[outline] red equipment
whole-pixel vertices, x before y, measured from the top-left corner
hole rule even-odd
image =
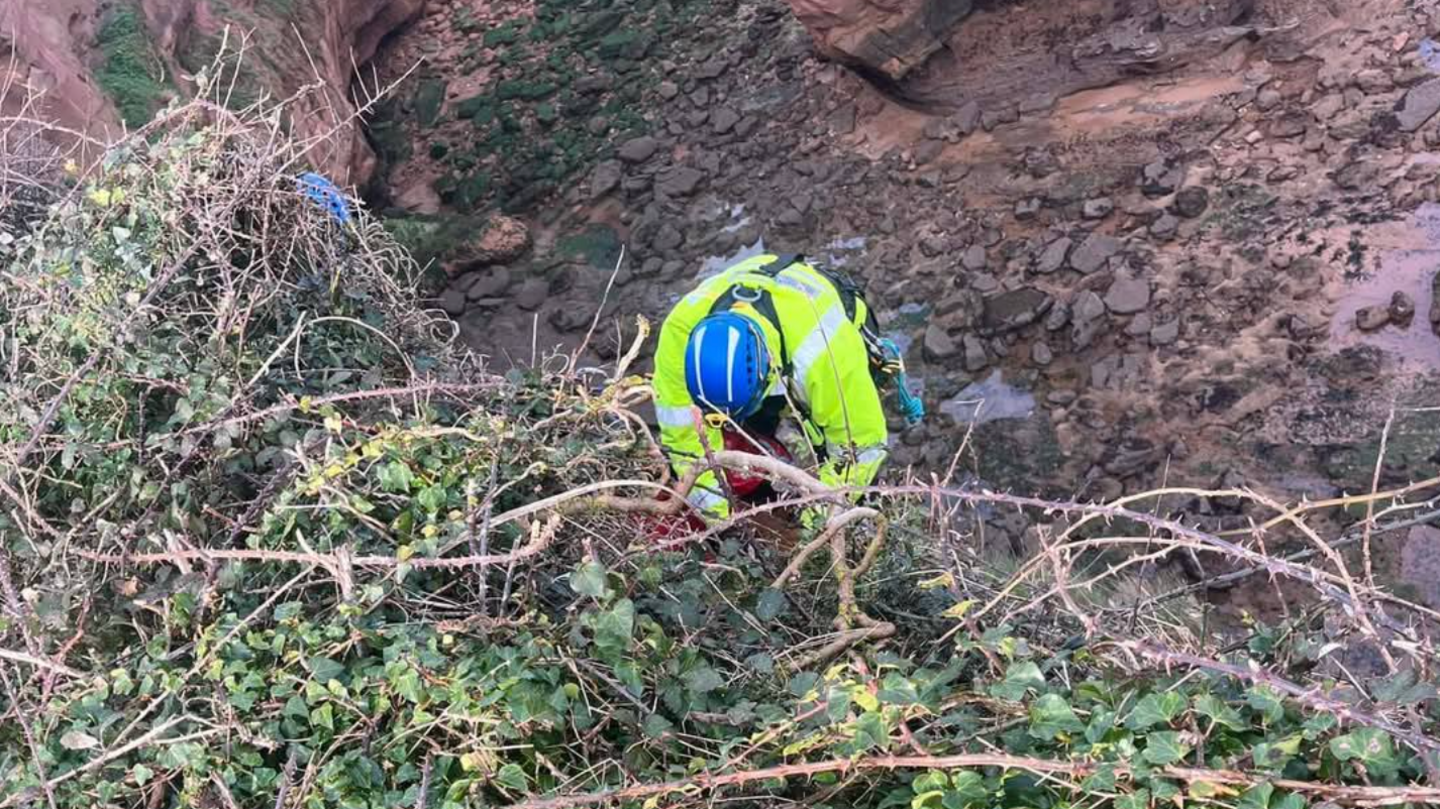
[[[788,463],[793,463],[793,456],[784,445],[773,437],[757,435],[749,437],[725,428],[722,432],[724,449],[774,457]],[[705,531],[705,522],[688,509],[680,515],[672,517],[645,517],[650,537],[657,542]],[[757,494],[768,481],[764,477],[727,469],[725,473],[729,491],[738,499],[745,501]],[[664,500],[669,499],[669,493],[662,492],[657,499]]]

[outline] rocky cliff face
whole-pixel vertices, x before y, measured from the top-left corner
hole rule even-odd
[[[820,49],[829,56],[897,81],[920,65],[944,44],[945,39],[972,10],[973,0],[788,0],[796,15],[812,33]]]
[[[45,94],[37,113],[81,133],[103,140],[144,121],[174,93],[193,90],[195,72],[208,67],[223,48],[232,54],[243,45],[244,57],[227,69],[236,81],[227,101],[238,106],[263,97],[286,98],[314,86],[290,108],[296,133],[315,140],[314,166],[345,183],[363,184],[373,174],[375,158],[354,120],[357,108],[350,85],[357,67],[371,60],[382,38],[418,15],[426,0],[238,0],[222,4],[203,0],[144,0],[103,5],[99,0],[9,0],[0,7],[0,77],[8,81],[0,103],[7,114],[16,111],[33,91]]]

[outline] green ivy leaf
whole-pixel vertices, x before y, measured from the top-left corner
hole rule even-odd
[[[327,703],[311,711],[309,715],[310,724],[315,727],[319,727],[333,732],[334,728],[333,715],[333,706]]]
[[[504,787],[518,791],[525,791],[528,786],[528,779],[522,767],[514,763],[509,763],[502,766],[496,774],[496,781]]]
[[[1238,711],[1211,694],[1201,694],[1194,699],[1195,710],[1201,715],[1209,719],[1218,726],[1222,726],[1232,730],[1243,730],[1246,726],[1244,719]]]
[[[1293,735],[1281,740],[1258,743],[1254,748],[1252,756],[1257,767],[1272,769],[1281,769],[1292,758],[1298,754],[1303,737],[1299,735]]]
[[[1030,708],[1031,727],[1030,732],[1032,736],[1041,739],[1052,739],[1064,733],[1083,731],[1085,726],[1075,713],[1069,702],[1059,695],[1054,693],[1042,695]]]
[[[1359,728],[1352,732],[1335,738],[1330,741],[1330,750],[1335,757],[1342,761],[1356,760],[1368,766],[1388,766],[1394,764],[1393,744],[1388,734],[1373,728]]]
[[[658,714],[650,714],[645,720],[643,727],[644,733],[649,737],[653,739],[659,739],[673,730],[673,723],[664,717]]]
[[[1182,744],[1179,733],[1171,731],[1149,733],[1145,738],[1146,746],[1142,754],[1145,761],[1156,766],[1163,766],[1179,762],[1189,750],[1188,746]]]
[[[153,770],[142,764],[136,764],[131,770],[131,774],[137,784],[143,787],[150,781],[154,774]]]
[[[392,461],[379,467],[379,481],[383,489],[387,492],[404,494],[409,492],[414,479],[414,476],[407,464],[399,461]]]
[[[959,798],[959,805],[963,806],[986,800],[989,796],[989,791],[986,787],[984,777],[979,773],[968,770],[963,770],[952,774],[952,791],[947,796],[947,809],[949,809],[948,799],[953,795]]]
[[[709,666],[704,666],[688,673],[685,677],[686,688],[694,694],[706,694],[719,688],[725,684],[725,679],[713,668]]]
[[[1107,792],[1112,791],[1116,783],[1114,766],[1106,764],[1101,766],[1092,774],[1082,781],[1080,789],[1087,792]]]
[[[633,634],[635,615],[634,604],[628,599],[621,599],[612,608],[598,615],[595,622],[595,642],[601,652],[616,656],[622,654],[627,650]]]
[[[1253,687],[1246,692],[1246,704],[1260,713],[1265,722],[1272,723],[1280,721],[1284,716],[1284,706],[1279,694],[1269,687],[1262,684]]]
[[[1113,804],[1116,809],[1148,809],[1150,802],[1150,793],[1148,789],[1140,789],[1130,794],[1120,796],[1115,799]]]
[[[1032,661],[1019,661],[1010,665],[1007,669],[1004,682],[991,686],[990,691],[993,696],[1014,701],[1020,701],[1031,687],[1041,691],[1045,685],[1044,677],[1037,664]]]
[[[608,599],[613,593],[607,582],[607,572],[604,566],[594,561],[587,560],[581,563],[577,569],[571,574],[570,581],[571,588],[579,594],[600,600]]]
[[[774,620],[783,614],[788,604],[786,597],[782,591],[772,588],[767,588],[760,594],[755,607],[755,615],[759,620],[767,622]]]
[[[1127,720],[1127,726],[1135,730],[1144,730],[1157,725],[1168,725],[1185,707],[1185,698],[1174,692],[1167,692],[1163,694],[1149,694],[1140,700]]]
[[[325,657],[316,656],[308,659],[307,664],[313,676],[315,681],[323,685],[334,679],[338,679],[345,672],[345,667],[340,663]]]
[[[1256,785],[1247,790],[1241,797],[1235,809],[1269,809],[1274,790],[1273,785],[1267,782]]]

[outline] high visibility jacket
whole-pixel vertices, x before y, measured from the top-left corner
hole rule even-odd
[[[819,475],[822,482],[835,487],[864,487],[874,480],[887,454],[887,425],[860,329],[867,315],[864,302],[856,300],[854,320],[847,316],[838,289],[827,279],[807,264],[796,263],[774,275],[756,272],[777,260],[775,255],[763,255],[742,262],[703,282],[679,302],[663,323],[655,360],[654,388],[661,441],[677,475],[683,476],[705,455],[696,421],[704,425],[708,447],[713,451],[724,447],[720,428],[704,421],[685,384],[685,350],[690,333],[727,291],[736,285],[769,292],[789,356],[789,374],[782,373],[782,342],[773,322],[748,302],[737,299],[729,310],[753,318],[764,334],[772,364],[767,396],[788,395],[802,412],[798,414],[812,442],[824,446],[826,459]],[[728,517],[730,507],[712,470],[700,476],[688,499],[710,517]]]

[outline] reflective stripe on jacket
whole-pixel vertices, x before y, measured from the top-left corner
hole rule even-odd
[[[677,474],[683,476],[704,453],[696,423],[700,415],[685,384],[684,351],[691,332],[729,288],[740,285],[769,291],[789,350],[790,378],[781,380],[781,340],[772,323],[749,304],[737,299],[731,311],[749,316],[761,326],[772,361],[770,395],[780,395],[785,385],[819,435],[810,438],[824,442],[828,459],[820,471],[820,481],[835,487],[864,487],[874,480],[887,454],[887,426],[879,394],[870,372],[867,350],[856,322],[847,318],[840,295],[833,285],[810,266],[798,262],[773,277],[755,271],[775,261],[773,254],[748,259],[707,280],[680,301],[663,323],[656,355],[654,385],[661,441]],[[728,504],[713,472],[705,472],[691,491],[690,502],[713,517],[729,516]],[[712,451],[723,448],[720,429],[706,425],[706,442]],[[867,310],[857,302],[855,319],[863,324]]]

